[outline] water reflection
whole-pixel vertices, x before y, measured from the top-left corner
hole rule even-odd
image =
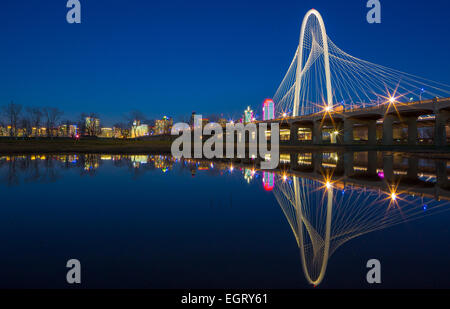
[[[450,196],[447,160],[433,160],[410,154],[367,152],[352,153],[285,153],[280,155],[280,165],[276,171],[261,171],[259,161],[246,159],[232,160],[177,160],[167,155],[109,155],[89,154],[0,156],[0,184],[16,186],[24,182],[53,182],[63,177],[66,171],[73,170],[83,176],[95,176],[101,166],[109,161],[114,166],[128,169],[133,178],[137,178],[148,171],[159,170],[164,173],[172,169],[176,165],[190,172],[194,177],[200,170],[214,176],[241,173],[247,183],[259,181],[266,191],[272,191],[293,232],[300,252],[301,263],[306,280],[311,284],[316,286],[323,282],[326,274],[328,262],[337,249],[345,243],[362,235],[413,220],[436,214],[449,209]]]

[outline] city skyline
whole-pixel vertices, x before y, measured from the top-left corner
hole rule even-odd
[[[227,118],[237,118],[248,105],[261,117],[261,107],[265,99],[272,97],[298,42],[298,33],[303,13],[313,7],[321,11],[327,21],[328,34],[347,51],[359,57],[387,66],[445,83],[450,83],[446,74],[449,64],[445,61],[449,43],[441,39],[446,34],[445,15],[450,4],[432,3],[424,7],[420,1],[397,1],[393,3],[383,3],[382,24],[370,26],[365,19],[367,9],[362,1],[351,1],[344,4],[327,1],[284,2],[280,5],[267,2],[248,2],[241,4],[230,2],[226,5],[210,4],[199,1],[187,4],[151,4],[137,2],[123,10],[120,2],[94,3],[82,2],[82,25],[70,25],[65,22],[66,7],[54,1],[45,2],[31,1],[26,4],[8,2],[2,11],[1,24],[8,29],[3,36],[5,48],[0,51],[0,61],[4,72],[0,85],[0,102],[4,105],[11,101],[26,106],[55,106],[65,111],[68,118],[75,118],[81,110],[92,111],[100,114],[109,127],[131,109],[141,110],[150,118],[158,118],[169,113],[175,120],[194,111],[205,114],[223,114]],[[40,14],[34,14],[37,7]]]

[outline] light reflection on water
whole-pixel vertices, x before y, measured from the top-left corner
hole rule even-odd
[[[78,175],[70,184],[75,192],[80,190],[92,204],[103,203],[102,197],[94,197],[96,189],[86,188],[86,182],[97,187],[97,191],[123,190],[123,195],[130,194],[133,183],[123,183],[123,179],[129,174],[134,181],[150,181],[146,175],[161,183],[168,179],[167,184],[160,184],[158,192],[149,191],[141,193],[146,200],[161,205],[165,204],[161,196],[176,194],[188,182],[197,176],[204,177],[197,190],[201,193],[203,183],[212,182],[211,177],[225,177],[242,178],[246,184],[255,185],[272,194],[294,237],[300,254],[298,256],[305,282],[313,286],[325,285],[328,279],[329,262],[341,246],[367,234],[448,211],[450,196],[446,160],[433,161],[410,155],[369,152],[356,153],[308,153],[280,155],[280,165],[276,171],[260,171],[258,162],[253,160],[178,160],[166,155],[107,155],[91,154],[0,156],[0,182],[5,200],[13,200],[7,188],[28,187],[34,183],[44,184],[39,190],[48,190],[47,195],[51,195],[51,188],[44,185],[57,182],[64,183],[67,175]],[[247,278],[249,288],[272,287],[270,282],[263,287],[255,274],[255,279]],[[273,275],[283,287],[303,287],[297,282],[288,281],[284,286],[282,276]],[[215,191],[223,203],[227,187],[208,188]],[[133,283],[128,285],[123,283],[116,286],[150,287],[134,277]],[[174,259],[183,270],[183,260],[176,259],[169,250],[163,258]],[[260,203],[268,203],[267,195],[248,197]],[[236,195],[245,194],[246,188],[240,183],[239,188],[233,187]],[[119,187],[110,184],[105,188],[106,177],[120,183]],[[143,202],[144,198],[134,194],[128,198],[134,202]],[[192,283],[193,287],[205,287],[200,279],[198,283],[185,279],[186,284]],[[223,286],[235,288],[233,279],[227,278]],[[202,226],[203,221],[211,221],[210,217],[200,215],[198,223]],[[247,216],[246,227],[252,226],[252,216]],[[167,287],[172,285],[154,283],[151,287]],[[215,286],[222,287],[220,278],[214,278]],[[448,234],[443,234],[441,241],[448,243]],[[15,231],[5,227],[3,231],[12,235]],[[195,201],[191,198],[187,203],[190,207],[195,206]],[[99,279],[96,287],[101,287],[105,282]],[[333,287],[338,287],[339,280],[334,279]],[[242,207],[239,198],[233,204]],[[89,216],[91,210],[87,210],[82,216]],[[12,270],[7,275],[11,278],[15,275]],[[41,287],[38,283],[30,283],[34,287]],[[98,183],[84,178],[98,179]],[[21,250],[27,250],[26,241]],[[58,215],[53,220],[63,220]],[[122,172],[115,176],[115,169]],[[444,285],[449,286],[449,281],[443,281]],[[8,265],[19,266],[10,261]],[[7,281],[1,284],[8,288]],[[227,219],[232,221],[234,213]],[[272,252],[267,256],[273,256],[277,252]],[[224,232],[221,237],[228,239]],[[101,174],[110,171],[107,176]],[[186,230],[179,233],[190,233]],[[175,221],[183,219],[175,217]]]

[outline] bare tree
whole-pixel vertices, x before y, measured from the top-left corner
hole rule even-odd
[[[20,125],[22,127],[24,136],[27,137],[28,137],[31,135],[32,131],[32,127],[30,119],[28,116],[26,116],[21,118]]]
[[[129,125],[132,125],[135,121],[140,122],[144,122],[146,121],[146,117],[141,111],[137,110],[134,110],[125,116],[125,117],[129,123]]]
[[[82,132],[87,135],[92,136],[100,135],[101,131],[99,124],[95,121],[101,117],[96,113],[89,113],[91,114],[82,113],[81,115],[80,124],[83,128]],[[87,119],[87,118],[91,118],[90,122],[86,121]]]
[[[121,134],[123,137],[124,138],[128,138],[129,132],[129,128],[127,124],[123,123],[118,123],[114,124],[115,129],[116,128],[119,128],[121,132]]]
[[[43,114],[44,114],[47,131],[47,136],[52,137],[53,137],[53,130],[57,125],[57,123],[60,119],[63,114],[63,112],[57,108],[47,107],[43,109]]]
[[[20,115],[22,110],[22,106],[11,101],[10,103],[2,108],[2,113],[5,117],[10,126],[10,136],[17,136],[18,131],[17,128]]]
[[[28,117],[31,123],[31,126],[36,128],[36,136],[38,136],[39,135],[39,131],[40,129],[43,116],[43,113],[40,108],[34,107],[29,107],[25,110],[27,110]]]

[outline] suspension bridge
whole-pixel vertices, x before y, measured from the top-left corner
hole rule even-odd
[[[312,9],[305,15],[301,27],[299,43],[291,63],[273,98],[275,106],[275,119],[260,121],[270,123],[277,122],[289,138],[284,138],[294,145],[303,142],[318,144],[329,143],[350,145],[355,143],[355,130],[366,130],[365,139],[358,139],[370,145],[392,145],[397,141],[394,129],[398,128],[407,132],[407,144],[416,145],[420,139],[418,132],[419,127],[430,126],[433,132],[433,143],[438,146],[445,146],[447,142],[446,124],[450,119],[450,86],[363,60],[350,55],[339,48],[328,36],[323,18],[317,10]]]

